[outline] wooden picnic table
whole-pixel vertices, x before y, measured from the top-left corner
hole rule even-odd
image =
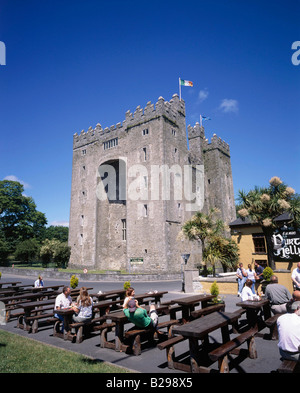
[[[8,285],[15,286],[17,284],[22,283],[18,281],[10,282],[5,282],[1,281],[3,282],[0,281],[0,287],[1,289],[3,285]]]
[[[177,304],[181,306],[182,308],[182,321],[183,323],[187,323],[191,318],[191,314],[194,310],[197,303],[201,303],[201,308],[207,307],[207,302],[215,297],[214,295],[200,294],[199,295],[195,295],[186,297],[182,297],[178,299],[175,299],[171,300],[171,304]]]
[[[208,352],[209,337],[208,339],[208,334],[220,328],[221,328],[222,338],[223,343],[230,341],[229,328],[229,324],[231,321],[232,317],[231,313],[217,311],[187,323],[180,325],[174,326],[172,332],[175,335],[180,335],[189,340],[190,360],[191,372],[207,372],[208,368],[201,366],[200,361],[198,340],[203,340],[203,347],[204,351]],[[181,367],[177,362],[177,368]],[[185,367],[183,370],[186,371]]]
[[[134,298],[137,300],[139,304],[144,304],[142,303],[149,302],[147,303],[153,302],[153,298],[154,299],[154,303],[157,305],[159,304],[163,295],[168,293],[168,291],[151,291],[149,292],[135,295]]]
[[[24,324],[20,323],[20,321],[19,320],[18,327],[23,328],[28,331],[33,331],[31,332],[36,333],[38,329],[38,319],[32,320],[28,319],[33,316],[32,315],[32,311],[34,310],[39,314],[43,311],[43,307],[49,305],[53,305],[53,310],[54,308],[55,300],[54,298],[52,299],[48,299],[23,303],[19,304],[18,306],[19,308],[23,308],[24,312],[23,318]],[[53,312],[51,312],[52,316]]]
[[[259,323],[258,313],[261,309],[263,312],[264,320],[266,320],[271,317],[271,312],[269,300],[267,298],[263,298],[260,300],[250,300],[238,302],[236,305],[241,308],[246,309],[246,315],[248,322],[251,327],[258,327]]]
[[[90,296],[93,297],[97,298],[98,301],[112,299],[110,300],[124,299],[126,291],[125,289],[115,289],[117,290],[104,291],[106,292],[91,293]]]
[[[110,320],[116,324],[114,342],[105,342],[101,345],[106,348],[111,348],[117,351],[124,351],[128,348],[124,343],[124,326],[131,323],[126,316],[122,309],[121,311],[113,312],[106,314],[106,320]],[[156,306],[156,310],[158,314],[168,313],[168,305],[159,305],[161,306]],[[148,312],[150,307],[147,306],[142,308],[145,308]]]

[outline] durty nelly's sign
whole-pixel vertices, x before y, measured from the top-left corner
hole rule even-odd
[[[295,230],[277,230],[271,237],[273,245],[273,250],[274,256],[276,261],[295,262],[300,262],[300,232]]]

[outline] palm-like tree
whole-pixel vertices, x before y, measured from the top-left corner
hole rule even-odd
[[[195,240],[200,242],[202,247],[203,260],[210,263],[215,271],[215,265],[217,261],[220,261],[224,267],[231,267],[236,265],[238,258],[238,248],[236,244],[232,244],[231,240],[226,238],[224,235],[228,228],[226,224],[222,220],[218,218],[219,209],[215,208],[211,208],[207,214],[198,211],[192,218],[184,223],[181,231],[181,235],[190,240]]]
[[[271,240],[271,236],[276,228],[276,223],[274,219],[285,212],[289,213],[291,223],[296,226],[299,226],[300,222],[300,197],[296,195],[294,190],[283,183],[279,177],[272,177],[269,181],[269,187],[260,188],[256,187],[247,193],[243,191],[239,191],[238,202],[239,200],[238,215],[242,218],[249,217],[252,221],[261,225],[267,243],[268,265],[273,269],[275,268],[275,264],[273,252],[273,244]]]

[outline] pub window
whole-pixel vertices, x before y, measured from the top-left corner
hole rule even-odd
[[[264,235],[262,234],[253,234],[252,237],[253,238],[254,250],[255,253],[266,253],[265,240]]]
[[[126,223],[126,219],[123,219],[121,220],[122,224],[122,240],[126,241],[127,239],[127,232]]]

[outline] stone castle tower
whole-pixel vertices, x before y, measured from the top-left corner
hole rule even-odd
[[[90,127],[87,132],[75,133],[73,141],[73,160],[69,239],[71,250],[70,266],[93,269],[137,271],[148,273],[172,273],[180,271],[182,261],[181,253],[190,253],[189,265],[193,266],[201,261],[201,250],[195,243],[179,240],[177,237],[183,223],[199,209],[206,211],[211,207],[218,207],[225,222],[229,223],[235,219],[235,208],[229,146],[214,134],[210,144],[205,136],[203,127],[196,123],[195,127],[188,126],[189,150],[187,144],[185,113],[185,104],[176,93],[168,103],[161,96],[155,106],[149,102],[143,110],[139,105],[133,114],[127,110],[124,122],[104,129],[98,123],[94,129]]]

